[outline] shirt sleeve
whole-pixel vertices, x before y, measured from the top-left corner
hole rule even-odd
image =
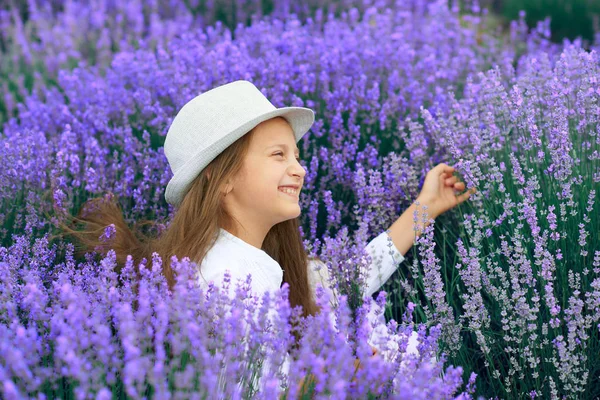
[[[365,249],[371,258],[371,262],[365,278],[365,295],[371,296],[374,293],[389,279],[398,266],[404,259],[403,255],[397,249],[386,230],[369,242]],[[309,280],[314,294],[316,283],[321,283],[325,290],[330,296],[332,307],[336,307],[338,303],[337,298],[338,294],[332,289],[333,283],[326,265],[321,260],[311,260],[309,263]]]
[[[365,295],[370,296],[378,290],[391,276],[397,268],[400,263],[404,261],[404,257],[396,247],[393,242],[387,231],[384,231],[371,241],[366,247],[366,252],[371,256],[371,263],[365,280],[366,282]]]

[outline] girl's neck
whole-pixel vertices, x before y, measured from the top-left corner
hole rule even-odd
[[[223,229],[232,235],[238,238],[252,246],[262,250],[262,245],[268,231],[263,234],[260,233],[250,232],[244,229],[233,229],[226,227],[221,229]]]

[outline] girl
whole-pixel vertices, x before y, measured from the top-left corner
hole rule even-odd
[[[200,263],[197,279],[205,287],[212,281],[219,285],[226,269],[230,271],[232,283],[252,273],[252,291],[258,294],[279,289],[284,281],[289,284],[289,300],[292,307],[301,305],[304,316],[313,315],[319,311],[314,299],[315,283],[320,282],[335,299],[326,267],[318,260],[308,260],[299,231],[299,196],[306,172],[299,162],[296,144],[310,128],[314,121],[314,111],[301,107],[276,108],[251,82],[240,80],[220,86],[199,95],[184,105],[173,120],[165,139],[164,150],[173,174],[166,188],[166,201],[178,208],[172,221],[159,238],[139,241],[127,226],[119,209],[111,204],[96,204],[96,209],[80,217],[92,227],[102,228],[111,223],[115,224],[116,234],[109,247],[116,250],[118,263],[123,266],[128,253],[136,259],[149,258],[154,250],[162,256],[164,273],[170,288],[176,281],[170,266],[171,256],[187,257]],[[417,208],[413,203],[392,225],[369,243],[365,249],[371,257],[372,265],[366,279],[365,295],[372,295],[390,277],[414,242],[413,213]],[[468,199],[474,190],[458,195],[454,192],[465,190],[465,185],[452,176],[453,168],[440,163],[428,173],[418,200],[420,204],[427,205],[429,218],[434,218]],[[79,234],[80,238],[91,248],[104,245],[92,236]]]

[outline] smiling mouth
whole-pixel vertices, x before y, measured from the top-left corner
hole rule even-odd
[[[291,187],[287,187],[281,188],[281,186],[278,190],[283,193],[294,197],[298,197],[299,189],[289,188]]]

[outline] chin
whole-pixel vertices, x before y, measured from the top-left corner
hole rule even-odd
[[[299,206],[297,206],[297,211],[295,212],[287,212],[284,214],[285,216],[282,222],[287,220],[294,219],[300,216],[301,215],[301,211]]]

